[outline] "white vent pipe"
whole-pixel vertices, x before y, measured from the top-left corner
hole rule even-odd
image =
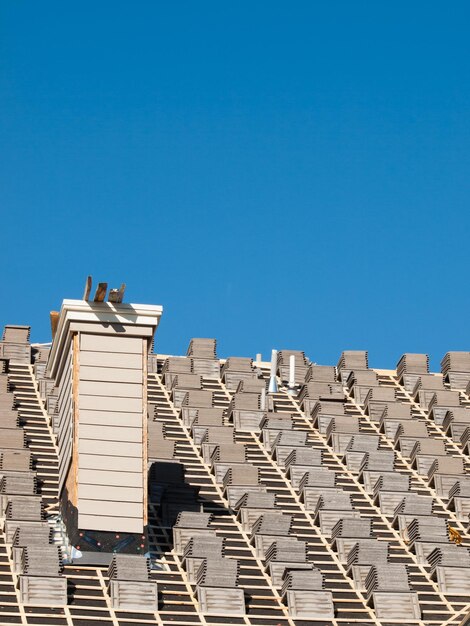
[[[266,389],[264,386],[261,391],[261,401],[260,408],[262,411],[266,411]]]
[[[269,388],[269,393],[276,393],[278,390],[276,377],[277,363],[277,350],[272,350],[271,365]]]

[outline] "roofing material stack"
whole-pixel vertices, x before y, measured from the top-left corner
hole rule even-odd
[[[444,356],[441,362],[441,370],[443,375],[444,381],[449,382],[451,389],[465,389],[470,382],[470,352],[447,352]]]
[[[155,612],[158,608],[158,592],[156,582],[150,579],[150,565],[149,560],[140,555],[122,554],[114,554],[108,570],[109,583],[108,588],[112,608],[119,610],[130,610]]]
[[[375,403],[373,402],[368,405],[368,412],[371,418],[374,422],[378,423],[379,431],[384,433],[388,439],[394,440],[400,424],[404,420],[409,420],[413,419],[411,408],[411,405],[396,403]]]
[[[212,515],[207,513],[183,511],[178,514],[176,522],[173,527],[173,541],[175,553],[179,555],[183,555],[186,544],[192,539],[196,537],[213,537],[215,533],[210,527]]]
[[[240,391],[236,390],[231,399],[227,411],[227,419],[232,422],[236,430],[242,432],[259,432],[261,423],[268,407],[262,406],[263,398],[266,406],[266,396],[259,389],[254,392],[250,391],[245,391],[245,383]]]
[[[294,537],[280,537],[271,542],[272,543],[265,550],[262,559],[266,565],[266,569],[271,577],[273,586],[282,589],[284,576],[287,570],[293,569],[310,573],[313,569],[313,565],[308,559],[307,543]]]
[[[16,529],[13,536],[11,546],[11,553],[13,564],[13,569],[15,573],[20,574],[21,572],[23,549],[29,546],[46,546],[51,543],[52,535],[52,528],[48,523],[41,523],[29,525],[20,524]]]
[[[198,410],[202,408],[214,408],[214,395],[212,391],[208,390],[188,390],[184,396],[180,409],[180,414],[183,421],[188,426],[193,423],[198,414]]]
[[[464,432],[470,425],[470,409],[463,407],[450,407],[446,412],[441,426],[447,436],[449,436],[457,443],[459,443]]]
[[[191,369],[191,360],[186,357],[178,357],[172,356],[166,358],[164,362],[162,367],[161,374],[167,387],[171,388],[173,378],[179,374],[190,374],[192,370]]]
[[[345,395],[341,384],[337,382],[328,382],[311,380],[303,385],[302,386],[298,395],[298,399],[301,409],[310,415],[318,401],[330,403],[336,402],[337,404],[345,402]]]
[[[347,570],[349,575],[353,578],[356,589],[362,591],[366,590],[365,582],[372,566],[378,566],[385,569],[390,561],[390,543],[383,541],[378,541],[375,539],[360,539],[351,548],[347,556]]]
[[[470,593],[470,551],[465,547],[453,545],[443,545],[436,548],[426,557],[431,567],[431,577],[436,580],[442,592],[449,595],[468,596]]]
[[[464,459],[460,457],[441,456],[434,459],[429,469],[428,474],[429,485],[434,489],[439,497],[447,497],[449,491],[456,481],[460,479],[470,478],[466,473]]]
[[[206,378],[219,379],[220,377],[220,367],[216,352],[216,340],[214,339],[192,338],[187,351],[187,356],[190,357],[191,363],[191,369],[192,373],[201,375]]]
[[[470,513],[470,481],[466,478],[461,478],[454,483],[454,485],[448,490],[448,508],[454,511],[458,520],[464,522],[468,521]]]
[[[311,619],[313,615],[317,619],[334,619],[334,606],[331,592],[325,590],[323,575],[318,569],[314,568],[306,571],[298,570],[286,570],[284,577],[281,593],[284,602],[288,606],[290,615],[295,619]]]
[[[19,577],[18,585],[22,603],[28,605],[62,606],[67,604],[67,579],[61,575],[63,568],[61,552],[59,546],[35,544],[29,544],[22,548],[21,563],[21,573]]]
[[[37,525],[38,522],[43,522],[45,519],[43,502],[40,496],[9,496],[5,511],[4,531],[7,543],[11,543],[15,532],[18,526],[22,525],[26,526],[31,525]]]
[[[368,355],[367,351],[343,351],[337,365],[337,370],[338,380],[344,384],[347,380],[351,371],[354,370],[368,370]]]
[[[272,493],[255,493],[249,492],[243,494],[237,503],[232,507],[237,513],[237,519],[241,522],[243,531],[251,535],[253,526],[260,516],[272,512],[276,510],[276,495]]]
[[[193,390],[202,390],[202,376],[197,374],[175,374],[173,377],[170,389],[170,397],[175,407],[179,408],[182,404],[187,392]]]
[[[373,487],[373,493],[374,503],[378,504],[383,514],[387,516],[393,516],[397,506],[401,503],[405,494],[410,493],[411,479],[408,475],[397,473],[385,473],[380,475]]]
[[[209,463],[214,474],[217,482],[221,483],[228,469],[234,464],[244,465],[247,461],[246,446],[241,444],[231,443],[222,443],[217,445],[212,453]]]
[[[212,556],[204,559],[197,573],[197,583],[196,592],[201,612],[208,615],[236,616],[245,614],[245,601],[243,589],[239,587],[239,561],[232,559]]]
[[[309,367],[309,362],[303,351],[289,350],[280,350],[277,354],[277,373],[283,383],[288,382],[290,377],[290,359],[293,355],[295,365],[294,380],[295,384],[302,384],[305,380],[306,375]]]
[[[268,511],[262,513],[252,525],[250,531],[250,539],[256,550],[256,555],[258,559],[265,560],[267,548],[278,538],[283,537],[287,537],[291,532],[293,521],[292,515],[286,515],[279,511]]]
[[[31,496],[37,494],[37,478],[35,472],[7,472],[0,477],[0,516],[4,516],[6,507],[10,498],[12,497]]]
[[[28,365],[31,363],[31,347],[29,343],[30,331],[30,326],[10,325],[5,325],[2,340],[0,343],[0,359]]]
[[[361,517],[358,511],[354,511],[351,495],[340,489],[330,489],[322,495],[316,496],[316,503],[312,502],[309,505],[317,504],[314,509],[313,516],[315,523],[320,526],[322,534],[327,537],[331,537],[332,530],[337,522],[343,519],[358,519]]]
[[[266,486],[260,483],[260,473],[258,468],[250,464],[238,465],[233,464],[227,471],[223,480],[223,490],[228,500],[231,507],[237,504],[242,496],[246,493],[250,493],[259,492],[266,493]]]
[[[182,562],[187,574],[189,584],[197,584],[197,575],[200,567],[206,558],[212,560],[224,557],[225,542],[225,538],[217,537],[214,532],[212,535],[202,535],[191,537],[184,547]]]
[[[404,353],[398,362],[396,368],[398,382],[403,385],[408,392],[412,391],[418,377],[421,375],[429,373],[429,356],[425,354]]]
[[[147,424],[147,453],[148,463],[152,463],[164,460],[172,461],[176,456],[176,442],[167,438],[165,432],[165,427],[163,423],[149,420]]]
[[[315,468],[322,468],[323,464],[323,451],[307,447],[302,447],[293,447],[285,459],[284,464],[286,474],[294,489],[298,489],[301,481],[305,474]]]
[[[392,526],[399,529],[403,536],[408,536],[407,527],[414,519],[424,517],[429,519],[433,519],[433,498],[429,496],[420,495],[412,492],[404,495],[401,501],[397,506],[393,515],[392,522]]]
[[[333,527],[331,533],[331,546],[338,554],[339,559],[343,562],[348,561],[348,555],[351,550],[358,541],[367,540],[375,541],[375,536],[372,525],[372,518],[353,519],[349,518],[340,518]]]
[[[229,357],[222,366],[221,371],[221,379],[224,383],[227,389],[232,391],[236,390],[241,381],[250,381],[259,379],[253,368],[253,361],[251,358]]]
[[[384,565],[379,564],[372,566],[365,580],[366,595],[368,602],[374,607],[378,620],[401,620],[405,623],[420,620],[421,614],[417,593],[412,591],[406,566],[401,564],[388,564]]]
[[[441,544],[445,545],[449,545],[449,538],[448,523],[446,519],[430,516],[416,516],[408,523],[406,533],[411,551],[414,551],[417,557],[418,563],[427,564],[427,558],[432,551]]]

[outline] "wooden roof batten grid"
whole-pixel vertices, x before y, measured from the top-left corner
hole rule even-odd
[[[269,365],[259,358],[218,360],[214,340],[193,339],[186,357],[191,373],[172,384],[158,371],[166,357],[160,355],[146,378],[147,399],[155,408],[150,419],[161,425],[150,435],[165,443],[162,461],[181,465],[185,484],[192,490],[200,511],[211,515],[210,531],[224,540],[224,559],[239,564],[237,590],[243,590],[244,606],[232,621],[247,626],[301,625],[313,619],[293,605],[281,586],[255,533],[265,522],[253,523],[243,502],[235,506],[234,493],[243,493],[243,483],[230,491],[230,471],[239,476],[244,465],[247,477],[257,471],[260,493],[275,494],[273,514],[265,512],[266,519],[291,521],[287,535],[279,529],[278,541],[287,537],[294,547],[305,545],[306,562],[299,561],[298,574],[290,575],[289,564],[284,572],[289,585],[302,584],[302,572],[311,565],[323,581],[326,598],[330,592],[336,612],[320,622],[334,626],[349,623],[378,624],[404,623],[396,618],[378,617],[379,607],[371,603],[369,590],[358,586],[335,542],[309,503],[306,493],[317,488],[311,480],[335,479],[323,483],[350,502],[353,519],[370,520],[377,541],[390,547],[390,571],[407,571],[411,591],[419,598],[420,616],[409,621],[425,626],[461,623],[470,606],[466,595],[448,592],[434,573],[435,566],[426,565],[402,532],[395,527],[388,509],[375,490],[362,478],[354,461],[336,449],[329,431],[319,429],[298,399],[304,375],[309,381],[309,362],[300,351],[278,351],[277,392],[260,396],[265,429],[244,429],[242,417],[234,428],[232,408],[246,406],[253,424],[257,414],[255,404],[233,404],[239,379],[254,394],[262,387],[252,381],[269,380]],[[201,624],[209,626],[227,622],[227,615],[205,612],[199,593],[199,579],[189,578],[187,566],[169,532],[172,524],[163,519],[158,483],[153,483],[148,507],[150,548],[154,565],[149,578],[158,582],[160,601],[158,611],[128,612],[113,607],[105,567],[66,563],[63,574],[69,582],[69,599],[64,606],[51,610],[48,606],[26,607],[21,602],[19,579],[7,545],[0,562],[11,574],[12,586],[5,585],[4,606],[0,603],[0,622],[78,626],[104,624]],[[376,371],[378,387],[392,387],[397,391],[396,402],[411,406],[412,423],[425,423],[429,438],[443,443],[428,449],[443,450],[439,482],[433,478],[434,466],[426,480],[426,459],[416,465],[380,427],[363,403],[363,391],[356,392],[341,380],[349,423],[357,421],[357,433],[377,437],[386,460],[392,451],[395,459],[393,472],[409,478],[409,493],[431,497],[436,509],[430,518],[448,520],[452,537],[462,543],[458,548],[448,540],[445,544],[464,555],[470,545],[468,530],[459,508],[446,498],[446,486],[456,473],[460,497],[466,498],[470,460],[465,441],[459,443],[460,425],[449,427],[450,416],[444,426],[434,420],[399,381],[395,371],[369,370],[368,381]],[[54,545],[59,545],[53,520],[58,512],[58,449],[52,414],[48,413],[40,371],[30,363],[9,358],[7,375],[16,407],[40,483],[40,497],[54,531]],[[209,396],[221,427],[192,424],[178,404],[185,399],[184,384],[200,389],[200,401]],[[91,277],[76,311],[117,311],[122,304],[125,287],[108,292],[107,283],[99,283],[93,296]],[[308,457],[315,463],[302,479],[283,462],[289,442],[321,455]],[[60,366],[61,350],[68,332],[60,315],[54,318],[54,340],[48,373]],[[463,385],[469,376],[456,368],[443,388],[452,390],[452,384]],[[461,406],[470,408],[468,388],[458,388]],[[294,384],[287,364],[293,362],[299,367]],[[307,587],[300,587],[298,599],[308,600]],[[465,361],[452,353],[451,366]],[[20,326],[10,334],[25,335]],[[407,484],[389,479],[385,485]],[[423,433],[424,426],[406,432]],[[444,554],[440,547],[430,558]],[[443,563],[451,566],[449,551]],[[272,494],[262,499],[268,507]],[[159,459],[157,445],[152,462]],[[26,351],[13,352],[22,359]],[[446,458],[461,459],[444,464]],[[4,584],[0,579],[0,599]]]

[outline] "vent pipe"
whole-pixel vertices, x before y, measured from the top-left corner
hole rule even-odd
[[[289,372],[288,389],[288,393],[290,394],[294,394],[295,392],[295,356],[291,355],[289,359]]]
[[[277,350],[272,350],[271,364],[270,379],[268,393],[276,393],[278,390],[276,377],[277,363]]]
[[[262,411],[266,411],[266,387],[263,387],[261,391],[261,401],[260,408]]]

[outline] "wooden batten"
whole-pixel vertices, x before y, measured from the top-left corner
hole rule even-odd
[[[56,311],[51,311],[50,314],[50,318],[51,328],[52,340],[55,337],[58,325],[60,312]]]

